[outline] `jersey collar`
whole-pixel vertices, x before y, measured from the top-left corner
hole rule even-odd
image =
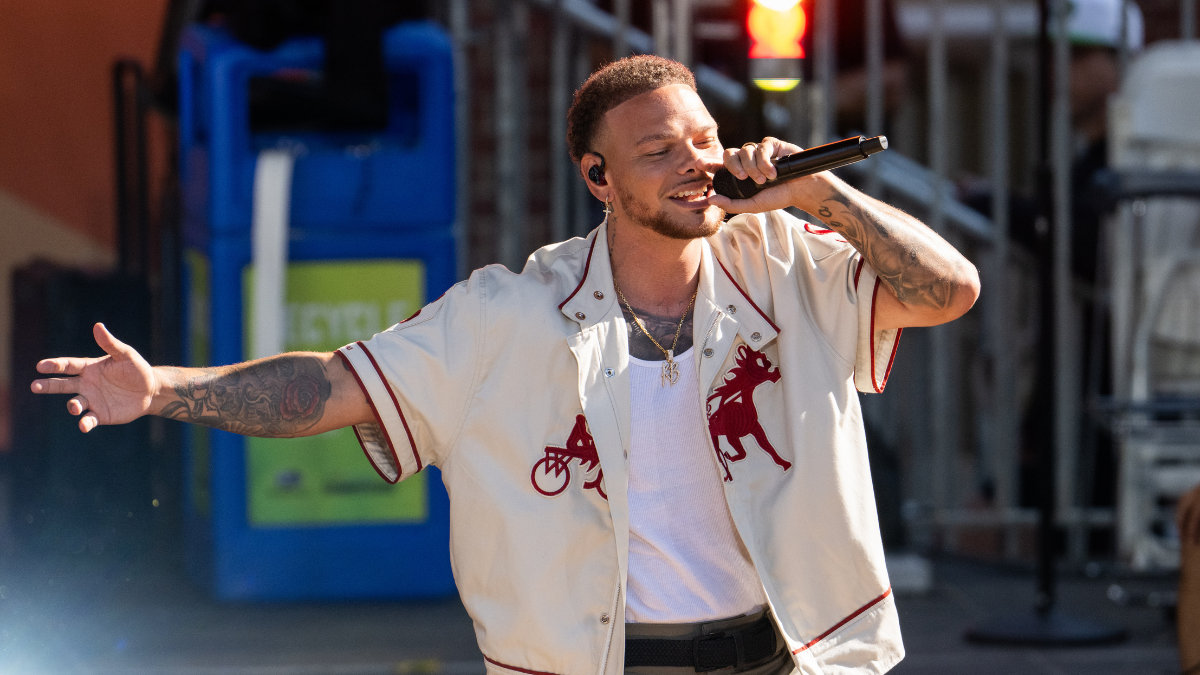
[[[715,254],[709,240],[703,240],[698,296],[707,299],[711,307],[737,323],[739,336],[754,349],[759,350],[778,336],[779,328],[766,312],[770,310],[757,304],[734,277],[731,271]],[[564,316],[580,324],[581,330],[604,321],[611,311],[618,311],[607,240],[607,218],[591,235],[579,282],[570,294],[560,303],[559,308]],[[697,324],[696,331],[704,330]]]

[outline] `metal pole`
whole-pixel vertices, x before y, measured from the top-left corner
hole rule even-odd
[[[944,202],[947,175],[945,134],[946,88],[946,48],[943,21],[944,0],[931,0],[930,7],[932,18],[928,57],[929,103],[928,149],[930,166],[934,173],[935,195],[930,214],[930,228],[944,236],[945,232]],[[950,359],[953,346],[946,325],[930,328],[930,374],[931,382],[930,401],[933,460],[932,473],[932,494],[935,508],[939,513],[949,506],[949,476],[953,459],[949,405],[951,401],[950,378]]]
[[[817,86],[809,88],[812,99],[810,106],[812,124],[809,147],[825,144],[832,136],[834,123],[834,80],[836,69],[835,58],[836,14],[834,0],[815,0],[814,67],[814,78],[817,82]]]
[[[793,142],[803,143],[806,132],[810,128],[809,113],[805,102],[809,94],[808,90],[809,84],[802,81],[798,86],[786,93],[786,106],[790,114],[786,132],[786,138]]]
[[[629,29],[630,21],[630,12],[631,0],[614,0],[613,5],[614,14],[617,20],[617,30],[614,37],[613,48],[613,61],[624,57],[629,54],[628,39],[627,33]]]
[[[1054,559],[1054,458],[1053,445],[1058,439],[1051,428],[1053,413],[1058,401],[1054,391],[1047,391],[1045,377],[1054,378],[1058,375],[1053,363],[1059,355],[1053,335],[1058,327],[1054,308],[1056,275],[1050,263],[1059,256],[1053,252],[1059,242],[1056,233],[1049,233],[1039,241],[1039,310],[1043,340],[1051,340],[1051,346],[1042,345],[1038,352],[1040,377],[1035,402],[1039,425],[1039,465],[1036,479],[1040,484],[1038,530],[1038,594],[1033,613],[994,617],[967,631],[967,640],[991,644],[1040,647],[1070,647],[1118,642],[1127,636],[1124,630],[1082,620],[1055,610],[1056,582]],[[1038,48],[1040,104],[1039,127],[1044,131],[1040,134],[1039,207],[1043,218],[1049,209],[1057,214],[1062,190],[1054,189],[1054,208],[1048,209],[1044,186],[1049,182],[1058,188],[1059,176],[1048,177],[1045,169],[1050,152],[1045,131],[1051,116],[1045,104],[1051,52],[1048,32],[1052,7],[1055,11],[1056,51],[1066,53],[1055,53],[1056,65],[1069,65],[1065,23],[1069,0],[1039,0]],[[1059,107],[1061,90],[1065,89],[1063,80],[1059,77],[1055,83],[1055,108]],[[1055,223],[1056,230],[1066,224]],[[1053,135],[1058,140],[1060,128]]]
[[[523,248],[525,143],[523,106],[525,89],[525,70],[517,52],[518,46],[524,44],[528,23],[528,9],[524,2],[512,0],[499,7],[498,18],[495,24],[495,62],[497,169],[495,198],[499,225],[498,258],[500,262],[515,271],[520,271]]]
[[[569,183],[574,186],[571,231],[572,236],[583,236],[599,223],[590,222],[589,207],[595,199],[590,193],[582,179],[575,175]],[[577,43],[573,59],[573,81],[577,86],[583,83],[591,73],[591,37],[584,33],[578,33]],[[572,172],[577,173],[579,168],[572,161],[571,166]]]
[[[1196,0],[1181,0],[1180,7],[1180,14],[1181,28],[1180,32],[1182,40],[1194,40],[1196,37]]]
[[[671,54],[670,38],[672,29],[670,21],[670,0],[653,0],[652,13],[652,27],[654,47],[654,51],[657,55],[670,58]]]
[[[883,133],[884,121],[884,98],[883,67],[884,61],[883,0],[866,0],[866,34],[865,38],[866,52],[867,90],[866,131],[869,136],[876,136]],[[879,162],[870,163],[867,184],[867,193],[879,197],[880,185],[878,174]]]
[[[454,63],[453,83],[455,95],[455,147],[456,169],[455,202],[455,222],[453,228],[456,252],[456,278],[462,280],[468,276],[470,264],[469,249],[469,224],[471,199],[470,180],[470,85],[468,47],[470,36],[469,13],[469,0],[452,0],[449,9],[449,18],[452,36],[452,52]]]
[[[1070,118],[1070,69],[1071,57],[1067,29],[1068,0],[1056,0],[1053,45],[1053,90],[1051,126],[1051,155],[1053,182],[1053,216],[1052,220],[1054,292],[1054,383],[1055,409],[1054,427],[1056,466],[1056,509],[1061,520],[1073,518],[1075,495],[1077,396],[1073,364],[1075,333],[1071,288],[1071,196],[1072,134]]]
[[[566,120],[570,87],[570,45],[571,29],[562,11],[562,0],[555,5],[551,55],[549,93],[549,157],[552,186],[551,193],[551,232],[553,241],[562,241],[569,236],[569,215],[570,165],[566,143]]]
[[[683,64],[690,66],[692,59],[692,32],[691,28],[692,18],[691,0],[674,0],[675,4],[674,11],[674,34],[673,39],[674,59]]]
[[[1010,329],[1013,314],[1008,291],[1009,170],[1008,137],[1009,133],[1008,94],[1009,46],[1005,22],[1006,0],[993,0],[993,28],[991,44],[991,104],[992,116],[991,151],[992,217],[996,235],[991,252],[991,271],[985,307],[995,378],[994,383],[993,430],[989,437],[990,470],[996,489],[994,506],[1001,509],[1018,508],[1017,471],[1017,425],[1015,367],[1012,357]],[[1004,532],[1005,556],[1013,559],[1019,553],[1015,527]]]

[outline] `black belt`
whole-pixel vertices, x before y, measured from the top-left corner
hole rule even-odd
[[[775,655],[777,649],[775,628],[769,614],[765,614],[760,620],[740,628],[684,639],[658,638],[630,638],[625,641],[625,667],[690,667],[700,672],[751,665]]]

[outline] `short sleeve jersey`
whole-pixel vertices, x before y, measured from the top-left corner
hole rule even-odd
[[[455,578],[491,673],[616,674],[623,672],[624,610],[629,541],[628,460],[630,437],[630,368],[626,327],[613,286],[604,224],[590,235],[537,250],[519,275],[497,266],[481,269],[411,318],[374,337],[339,350],[369,400],[377,422],[355,428],[365,453],[384,479],[393,482],[438,465],[451,500],[451,555]],[[880,282],[856,250],[838,235],[780,211],[734,217],[704,243],[693,327],[700,409],[707,426],[712,471],[720,477],[729,510],[800,673],[859,668],[882,672],[901,659],[903,650],[879,537],[857,391],[883,391],[900,331],[874,329],[874,309]]]

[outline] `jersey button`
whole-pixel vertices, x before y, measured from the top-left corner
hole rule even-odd
[[[601,300],[604,298],[604,294],[600,291],[595,291],[593,294],[596,299]]]
[[[604,371],[605,376],[610,378],[614,376],[616,371],[612,368],[606,368]]]
[[[732,315],[736,313],[736,307],[732,305],[728,305],[726,309],[728,313]]]
[[[609,623],[610,619],[609,615],[605,613],[600,616],[600,622],[603,624],[607,624]]]
[[[576,311],[575,316],[578,320],[583,320],[587,317],[586,316],[583,312],[577,312]]]
[[[703,356],[707,358],[711,358],[713,356],[714,352],[712,348],[705,348],[703,351]]]
[[[751,340],[756,342],[761,340],[762,337],[760,333],[756,332],[751,334]]]

